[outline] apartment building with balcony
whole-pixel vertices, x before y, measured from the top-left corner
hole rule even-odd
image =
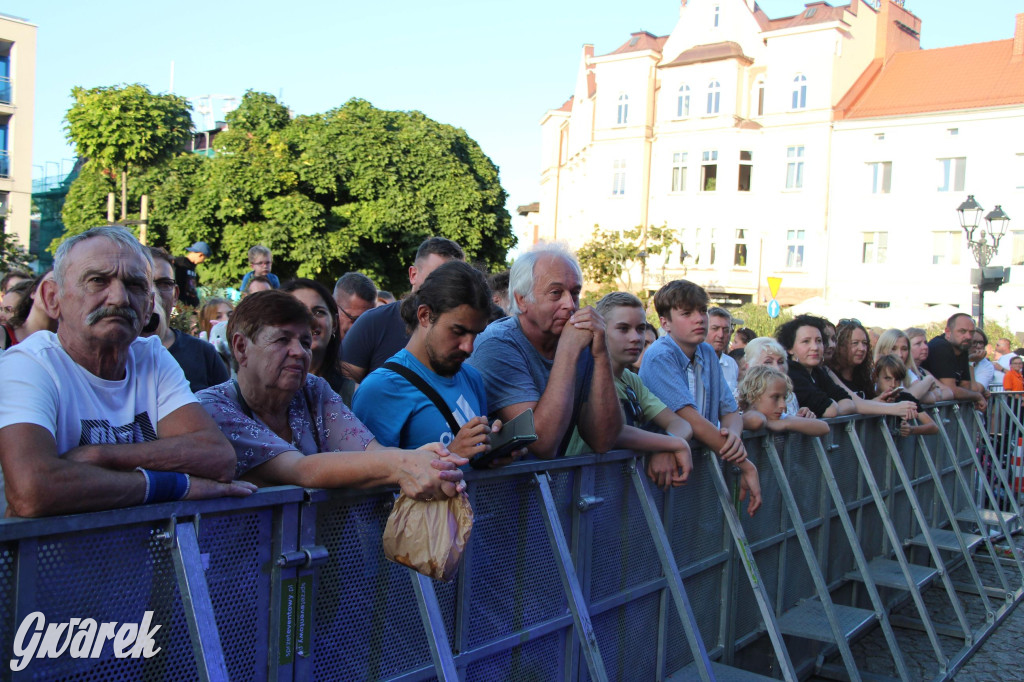
[[[28,249],[30,238],[30,223],[32,184],[32,150],[36,49],[36,26],[22,19],[0,14],[0,215],[3,219],[4,231],[15,234],[22,245]]]

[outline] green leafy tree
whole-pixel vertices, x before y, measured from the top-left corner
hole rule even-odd
[[[182,149],[190,138],[193,127],[186,98],[171,94],[156,95],[140,84],[119,86],[105,86],[88,89],[76,86],[72,91],[74,102],[65,117],[67,139],[75,145],[78,155],[88,159],[88,166],[92,166],[119,183],[121,192],[121,220],[127,217],[128,178],[130,173],[157,165],[169,159]]]
[[[187,208],[160,215],[172,247],[179,250],[199,238],[211,244],[216,256],[201,267],[216,281],[237,281],[247,269],[246,252],[255,243],[265,244],[275,252],[275,271],[331,281],[350,269],[365,272],[383,288],[401,291],[407,287],[407,269],[420,242],[431,235],[441,235],[459,242],[470,259],[503,268],[508,250],[515,244],[497,169],[465,131],[432,120],[418,112],[383,111],[358,98],[324,114],[289,119],[287,109],[269,94],[249,92],[228,118],[229,129],[217,138],[217,154],[193,176]]]
[[[776,318],[769,317],[766,304],[758,304],[751,302],[730,311],[733,316],[743,320],[742,326],[752,329],[759,336],[767,336],[774,337],[777,328],[794,317],[788,309],[781,310],[780,315]]]
[[[665,256],[674,244],[674,232],[666,227],[648,226],[645,236],[641,226],[622,231],[604,230],[595,225],[592,238],[576,251],[588,287],[593,287],[585,297],[585,302],[592,303],[608,292],[620,290],[635,292],[636,288],[641,288],[643,283],[639,282],[634,286],[631,269],[637,264],[641,264],[642,270],[646,270],[646,260],[651,256]],[[647,291],[640,291],[641,299],[646,302]]]
[[[10,270],[17,269],[26,269],[33,258],[18,242],[14,234],[6,232],[0,229],[0,273],[4,273]]]

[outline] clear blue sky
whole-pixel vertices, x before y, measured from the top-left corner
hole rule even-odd
[[[243,4],[223,2],[200,5],[123,0],[95,3],[78,0],[6,0],[0,10],[38,25],[38,41],[33,165],[39,166],[73,156],[62,128],[71,88],[139,82],[160,93],[169,90],[171,60],[175,63],[174,92],[187,97],[216,93],[240,96],[249,88],[277,94],[297,114],[321,113],[357,96],[385,109],[419,110],[440,121],[465,128],[499,167],[512,207],[539,199],[540,119],[547,109],[561,105],[572,92],[581,46],[593,42],[598,55],[612,51],[638,29],[662,35],[671,31],[678,16],[679,0],[519,0],[513,3],[488,0],[385,1],[313,0],[285,4],[256,0]],[[906,7],[923,19],[922,46],[929,48],[1013,37],[1014,14],[1024,10],[1020,0],[907,0]],[[760,0],[759,4],[773,18],[799,13],[805,2],[793,0]]]

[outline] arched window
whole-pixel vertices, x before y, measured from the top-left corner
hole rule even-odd
[[[806,108],[807,86],[807,78],[802,74],[797,74],[793,80],[794,85],[792,95],[792,109],[801,109]]]
[[[618,98],[617,112],[616,125],[626,125],[628,120],[628,95],[624,94],[620,94]]]
[[[719,113],[720,103],[720,83],[716,80],[712,80],[708,86],[707,103],[707,114],[715,114]]]
[[[690,116],[690,87],[684,84],[679,87],[677,113],[677,117],[681,118]]]

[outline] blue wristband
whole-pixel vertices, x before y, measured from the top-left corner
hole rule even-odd
[[[188,474],[174,472],[154,471],[139,467],[135,470],[142,473],[146,480],[146,489],[143,503],[146,504],[181,500],[187,495],[190,489],[190,478]]]

